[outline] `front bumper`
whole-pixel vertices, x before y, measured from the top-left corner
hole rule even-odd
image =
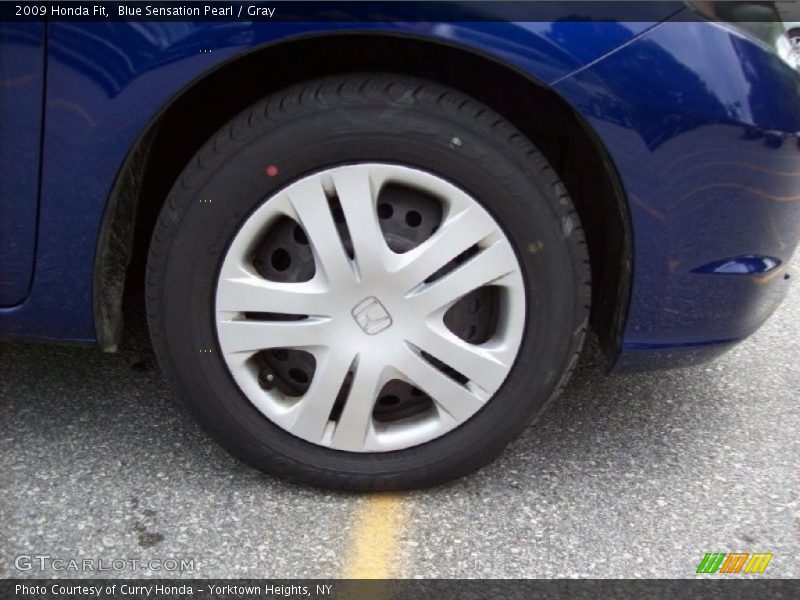
[[[708,360],[754,332],[778,306],[791,280],[787,268],[800,234],[800,76],[768,48],[727,27],[709,22],[666,22],[592,66],[557,84],[556,88],[590,123],[606,146],[627,195],[633,231],[634,267],[630,303],[616,367],[620,369],[682,366]]]

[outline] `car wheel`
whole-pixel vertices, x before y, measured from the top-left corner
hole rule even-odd
[[[389,74],[355,74],[310,81],[274,94],[241,114],[211,138],[188,165],[166,200],[153,235],[147,274],[148,319],[158,359],[173,388],[202,425],[224,447],[257,468],[290,479],[337,488],[382,490],[430,486],[476,469],[494,458],[558,393],[575,363],[586,329],[590,286],[586,248],[579,221],[562,183],[533,145],[506,120],[468,96],[437,84]]]

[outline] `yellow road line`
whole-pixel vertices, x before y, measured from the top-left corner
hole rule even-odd
[[[397,568],[399,562],[395,556],[397,539],[402,529],[403,517],[403,505],[402,498],[399,494],[383,493],[364,498],[358,508],[352,532],[349,551],[344,566],[343,577],[355,579],[386,579],[398,576]]]

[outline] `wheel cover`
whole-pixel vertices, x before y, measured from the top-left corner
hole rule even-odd
[[[467,421],[488,402],[504,382],[519,351],[525,320],[525,292],[518,260],[509,240],[490,214],[470,195],[438,176],[413,168],[388,164],[368,163],[331,168],[300,178],[265,201],[242,224],[225,254],[217,282],[215,317],[220,350],[231,375],[249,401],[271,421],[297,437],[321,446],[353,452],[379,452],[403,449],[433,440]],[[393,250],[382,225],[384,203],[378,199],[389,184],[423,192],[441,204],[441,218],[425,239],[400,252]],[[254,259],[267,230],[288,218],[301,227],[299,238],[313,257],[313,274],[305,280],[281,281],[266,278],[257,268]],[[497,318],[489,337],[473,344],[448,328],[448,312],[476,290],[497,290]],[[297,378],[294,387],[278,384],[286,378],[279,371],[260,360],[266,350],[282,360],[294,355],[313,365],[313,374]],[[413,411],[406,407],[388,420],[382,417],[398,395],[384,391],[404,386],[423,400]],[[277,269],[287,264],[284,254],[272,250],[271,259]],[[330,199],[336,199],[344,217],[337,225]],[[410,226],[422,219],[408,211],[404,215]]]

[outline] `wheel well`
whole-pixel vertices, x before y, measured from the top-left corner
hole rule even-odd
[[[593,283],[591,323],[609,360],[613,360],[619,348],[627,308],[632,265],[631,232],[627,203],[614,168],[601,143],[583,121],[558,95],[510,67],[471,51],[446,44],[393,35],[342,35],[293,40],[257,50],[218,68],[188,88],[159,115],[137,141],[120,172],[105,215],[99,243],[95,281],[95,309],[98,339],[102,348],[113,351],[121,335],[121,295],[142,295],[147,250],[155,221],[166,196],[180,172],[203,143],[237,113],[273,91],[318,76],[360,71],[386,71],[429,79],[469,94],[510,120],[543,152],[564,182],[574,202],[587,237]],[[237,94],[220,94],[218,90],[235,90]]]

